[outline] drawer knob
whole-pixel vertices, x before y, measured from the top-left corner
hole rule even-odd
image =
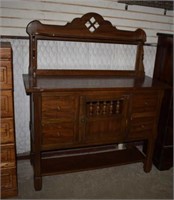
[[[57,136],[61,137],[59,136],[61,136],[61,132],[59,130],[57,133]]]
[[[145,125],[141,125],[141,128],[144,129],[145,127]]]
[[[59,106],[57,106],[57,111],[60,111],[61,109],[61,107]]]
[[[146,106],[149,105],[149,104],[146,100],[145,103]]]

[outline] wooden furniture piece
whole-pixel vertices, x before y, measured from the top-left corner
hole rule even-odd
[[[164,96],[161,109],[158,127],[158,134],[153,159],[154,163],[158,169],[162,170],[166,170],[172,167],[173,165],[173,36],[172,34],[168,34],[158,33],[158,43],[156,57],[154,72],[153,79],[161,81],[170,85],[171,87],[170,89],[166,90]]]
[[[30,57],[29,74],[22,75],[26,91],[30,96],[31,116],[31,160],[34,170],[34,184],[36,190],[40,190],[42,186],[42,176],[66,172],[125,164],[136,162],[144,162],[144,172],[150,172],[152,165],[152,159],[155,139],[157,133],[156,129],[158,121],[158,116],[163,95],[164,85],[144,75],[143,56],[143,45],[146,39],[145,31],[139,29],[132,31],[122,31],[115,28],[109,21],[105,21],[99,14],[93,13],[88,13],[80,18],[76,18],[65,26],[45,25],[37,21],[32,21],[27,27],[27,32],[30,38]],[[135,70],[62,70],[40,69],[37,65],[37,46],[38,40],[56,40],[82,42],[92,42],[137,45],[137,52],[135,66]],[[138,141],[143,141],[147,145],[146,154],[138,150],[133,143]]]
[[[16,160],[15,138],[14,117],[14,112],[13,89],[13,81],[12,58],[12,51],[11,44],[6,42],[2,43],[0,43],[0,69],[1,73],[0,80],[0,93],[1,91],[0,99],[1,105],[0,109],[1,121],[0,133],[1,141],[0,146],[1,144],[1,162],[0,166],[1,172],[1,196],[2,198],[15,196],[17,195],[17,183]]]

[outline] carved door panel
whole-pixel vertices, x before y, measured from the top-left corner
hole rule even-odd
[[[80,128],[81,138],[84,143],[91,144],[103,144],[123,141],[126,135],[127,123],[127,113],[128,109],[129,97],[128,95],[118,94],[120,95],[110,96],[91,96],[81,97],[80,126]]]

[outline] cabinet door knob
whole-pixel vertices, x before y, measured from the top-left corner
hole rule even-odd
[[[81,123],[85,123],[85,118],[83,118],[85,117],[81,118]]]

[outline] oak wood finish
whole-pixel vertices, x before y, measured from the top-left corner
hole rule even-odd
[[[22,75],[24,82],[26,93],[30,95],[31,127],[31,160],[34,170],[34,185],[36,190],[42,189],[42,176],[73,171],[111,166],[136,162],[144,162],[144,172],[150,172],[152,165],[152,160],[154,145],[157,133],[157,122],[164,90],[167,86],[144,75],[143,56],[143,45],[146,39],[144,31],[138,28],[135,32],[119,30],[112,26],[111,22],[106,21],[99,15],[95,13],[89,13],[81,17],[76,19],[64,26],[44,25],[37,21],[32,22],[26,27],[30,38],[30,57],[29,74]],[[80,42],[93,42],[133,44],[137,44],[137,53],[135,65],[135,69],[131,71],[118,70],[47,70],[37,69],[37,41],[40,39],[65,40]],[[145,154],[141,152],[131,144],[138,141],[144,141],[147,145],[147,150]],[[117,148],[117,143],[123,143],[127,146],[121,150]]]
[[[0,144],[1,148],[1,155],[0,153],[1,161],[0,167],[1,169],[1,197],[4,198],[17,196],[17,188],[16,155],[15,137],[14,120],[14,110],[13,105],[14,107],[13,96],[13,82],[12,59],[12,51],[10,43],[0,43],[0,68],[1,72],[0,81],[0,86],[1,84],[0,91],[1,92],[0,99],[1,104],[0,111],[1,119],[0,134],[1,140]]]
[[[172,87],[171,88],[165,91],[165,93],[162,104],[162,108],[160,113],[160,117],[158,127],[158,135],[156,143],[154,155],[153,160],[156,167],[161,170],[166,170],[172,167],[173,165],[173,36],[172,34],[168,34],[158,33],[158,43],[156,57],[154,72],[153,79],[158,80],[168,84]]]

